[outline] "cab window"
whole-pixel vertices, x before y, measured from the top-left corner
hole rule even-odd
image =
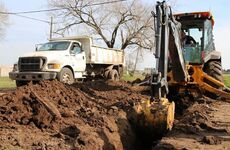
[[[215,49],[213,39],[212,28],[212,24],[210,20],[206,20],[204,23],[204,50],[207,51],[211,51]]]
[[[81,48],[80,44],[75,42],[72,44],[71,51],[70,53],[72,54],[76,54],[81,52],[82,51]]]
[[[194,44],[198,45],[202,45],[201,44],[202,30],[201,30],[197,28],[189,28],[191,29],[187,29],[186,34],[187,35],[193,38],[196,42]]]

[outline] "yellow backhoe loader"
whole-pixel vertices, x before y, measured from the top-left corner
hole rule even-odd
[[[223,81],[220,52],[216,51],[213,40],[213,32],[214,20],[212,14],[209,12],[201,12],[185,13],[173,15],[170,7],[164,2],[157,2],[156,9],[152,14],[154,18],[155,38],[155,45],[156,71],[152,73],[150,82],[151,90],[151,96],[150,100],[144,100],[140,103],[135,105],[134,108],[137,115],[138,125],[149,133],[154,134],[162,134],[172,129],[174,120],[175,106],[174,102],[170,99],[171,95],[175,96],[190,94],[195,96],[201,93],[208,94],[211,96],[222,97],[230,100],[230,93],[228,88],[224,85]]]

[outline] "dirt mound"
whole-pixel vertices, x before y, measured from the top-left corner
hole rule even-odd
[[[187,109],[184,113],[180,120],[175,127],[175,129],[182,130],[185,132],[189,132],[196,133],[204,129],[211,128],[212,125],[211,124],[210,118],[208,117],[208,113],[209,114],[213,111],[212,107],[206,104],[201,104],[195,103]]]
[[[180,101],[176,101],[176,109],[179,109],[182,113],[177,113],[173,130],[159,141],[151,141],[147,144],[142,142],[147,140],[146,136],[136,135],[136,132],[130,123],[134,122],[132,115],[132,103],[149,98],[149,89],[144,86],[132,86],[126,82],[96,81],[81,83],[77,83],[71,86],[63,84],[57,81],[44,81],[35,85],[31,84],[9,91],[4,90],[4,94],[0,94],[0,149],[85,149],[89,150],[94,149],[118,150],[147,149],[182,149],[201,149],[208,148],[212,149],[212,146],[216,146],[216,149],[223,149],[229,146],[229,115],[226,115],[230,107],[229,103],[223,103],[204,97],[197,99],[192,99],[185,97]]]
[[[31,149],[120,149],[135,149],[135,135],[128,120],[127,115],[131,109],[130,102],[137,101],[149,97],[132,91],[132,87],[128,84],[124,82],[112,82],[96,81],[76,84],[71,86],[63,84],[57,81],[44,81],[34,85],[30,84],[16,89],[15,91],[10,91],[0,97],[0,146],[1,149],[10,149],[14,148]]]
[[[228,103],[215,100],[211,99],[207,97],[203,97],[195,101],[197,102],[194,103],[185,110],[182,116],[178,116],[175,122],[173,130],[166,136],[161,139],[153,149],[225,149],[230,146],[229,143],[229,115],[226,116],[230,107]]]
[[[221,144],[221,142],[223,139],[219,137],[215,136],[204,136],[204,139],[203,137],[202,142],[206,143],[207,144],[214,145]]]

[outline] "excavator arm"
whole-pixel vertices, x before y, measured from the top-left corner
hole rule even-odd
[[[173,68],[173,73],[180,75],[176,77],[176,81],[181,82],[185,82],[187,79],[182,51],[181,44],[176,42],[180,41],[179,35],[180,29],[180,23],[174,20],[172,15],[171,8],[164,2],[157,2],[156,9],[156,13],[152,13],[154,18],[155,30],[155,49],[156,67],[155,65],[156,70],[151,76],[150,84],[151,88],[151,98],[148,100],[144,100],[139,104],[135,105],[134,108],[137,114],[139,128],[143,129],[143,133],[145,133],[153,136],[159,136],[172,129],[174,120],[175,106],[174,102],[170,102],[166,97],[169,91],[167,79],[168,72],[169,58],[170,55],[179,59],[174,60],[170,60]],[[177,41],[173,43],[176,49],[169,50],[169,45],[170,40]],[[169,35],[173,35],[172,37]]]
[[[164,2],[157,2],[156,9],[156,14],[152,13],[155,19],[155,41],[156,45],[155,49],[156,67],[155,65],[156,71],[157,72],[152,73],[151,84],[151,88],[152,98],[155,99],[161,99],[161,97],[165,97],[168,93],[168,86],[167,79],[169,60],[169,55],[171,58],[170,63],[172,70],[173,73],[177,82],[186,82],[187,80],[186,66],[185,63],[182,50],[180,36],[180,27],[181,27],[180,23],[175,20],[172,14],[171,8]],[[169,46],[170,44],[170,48],[169,50]]]

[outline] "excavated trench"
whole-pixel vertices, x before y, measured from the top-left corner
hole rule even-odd
[[[158,144],[162,135],[153,136],[139,129],[135,123],[135,118],[133,118],[133,111],[132,106],[133,102],[137,102],[143,99],[148,99],[149,95],[144,92],[142,87],[132,86],[126,82],[94,81],[82,83],[78,83],[70,86],[61,83],[57,81],[43,81],[35,85],[31,84],[26,86],[20,87],[15,90],[6,92],[0,96],[0,149],[10,149],[14,148],[29,149],[107,149],[105,150],[122,149],[128,150],[135,149],[151,149]]]

